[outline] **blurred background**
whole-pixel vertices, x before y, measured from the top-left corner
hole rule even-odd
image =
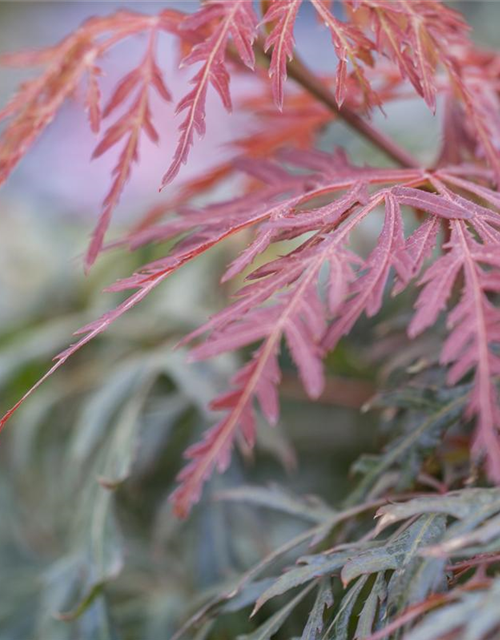
[[[392,302],[376,321],[364,321],[327,361],[329,380],[325,395],[314,405],[306,402],[293,369],[285,359],[282,419],[274,431],[262,424],[254,460],[237,455],[228,473],[210,482],[202,503],[186,523],[174,520],[166,500],[182,462],[181,453],[212,422],[206,404],[224,385],[237,364],[237,358],[222,358],[215,362],[187,366],[184,351],[171,348],[188,329],[193,328],[224,303],[228,292],[219,287],[220,272],[239,248],[238,240],[184,268],[109,331],[76,355],[24,405],[0,437],[0,640],[167,639],[203,595],[250,566],[276,545],[301,531],[302,522],[216,499],[222,489],[239,485],[276,483],[335,505],[349,484],[348,468],[361,452],[376,450],[375,415],[358,411],[373,392],[375,381],[383,375],[384,336],[398,303]],[[100,290],[161,253],[162,248],[107,252],[85,278],[81,258],[105,194],[116,155],[89,162],[95,144],[77,97],[63,111],[0,192],[0,378],[2,413],[48,369],[52,357],[71,342],[72,332],[117,303],[118,297]],[[106,14],[125,4],[116,2],[39,2],[0,2],[0,53],[53,44],[91,15]],[[132,221],[173,192],[158,195],[158,185],[175,146],[173,107],[157,104],[154,113],[162,139],[159,148],[144,142],[140,161],[116,214],[112,235],[118,238]],[[184,178],[199,174],[229,154],[225,143],[251,127],[251,115],[226,115],[210,93],[207,137],[196,144]],[[439,126],[419,102],[391,107],[388,120],[376,114],[379,123],[424,158]],[[476,40],[486,46],[499,46],[500,2],[455,2],[472,23]],[[305,58],[317,69],[328,73],[330,60],[320,53],[328,40],[306,7],[296,31],[297,42]],[[105,92],[142,54],[139,40],[108,59]],[[358,160],[369,161],[374,154],[338,124],[325,136],[324,147],[341,144]],[[175,98],[186,89],[186,76],[175,72],[175,54],[166,40],[159,54]],[[0,105],[30,72],[0,68]],[[246,616],[232,615],[213,637],[232,638],[249,630]],[[197,6],[194,2],[126,3],[129,9],[153,13],[165,5],[185,9]],[[380,347],[375,355],[363,348],[370,328],[378,332]],[[407,130],[408,108],[423,126]],[[296,632],[291,622],[280,637],[291,638]]]

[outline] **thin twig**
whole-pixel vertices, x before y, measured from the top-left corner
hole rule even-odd
[[[401,147],[394,141],[365,120],[356,113],[344,105],[339,108],[333,94],[323,81],[318,78],[294,53],[294,59],[288,63],[287,68],[288,76],[294,80],[321,102],[332,112],[358,133],[402,167],[411,168],[418,168],[422,165],[407,151]],[[256,49],[257,59],[261,60],[267,67],[270,62],[270,54],[265,53],[262,41],[259,37],[256,43]]]

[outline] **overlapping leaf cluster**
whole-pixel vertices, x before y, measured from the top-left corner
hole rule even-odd
[[[187,462],[171,500],[178,516],[186,516],[214,470],[225,471],[237,444],[244,452],[254,447],[257,417],[262,414],[271,425],[278,422],[282,356],[286,349],[311,400],[320,397],[325,385],[323,360],[363,318],[378,315],[389,292],[395,296],[416,286],[415,310],[408,322],[407,337],[415,339],[447,313],[447,334],[438,357],[451,389],[434,394],[445,407],[407,432],[378,460],[373,461],[352,502],[354,510],[376,482],[387,489],[386,473],[403,459],[411,463],[401,484],[422,482],[441,490],[466,479],[439,480],[420,470],[422,438],[438,433],[457,419],[475,424],[470,446],[474,474],[500,483],[500,410],[496,378],[499,374],[500,210],[499,184],[500,106],[498,54],[481,52],[472,44],[463,17],[435,0],[345,0],[340,13],[326,0],[311,0],[310,4],[332,39],[332,77],[319,78],[303,64],[295,49],[294,24],[301,10],[302,0],[267,0],[258,9],[246,0],[206,1],[191,15],[169,10],[150,17],[124,10],[106,18],[93,18],[59,44],[46,50],[3,56],[8,65],[43,65],[42,74],[25,84],[0,113],[7,122],[0,138],[0,181],[4,181],[66,100],[85,82],[85,103],[92,131],[98,133],[102,119],[115,117],[96,146],[96,157],[122,144],[113,180],[87,254],[86,267],[90,267],[104,246],[105,234],[138,155],[142,133],[157,143],[159,124],[152,121],[150,93],[153,89],[166,101],[172,100],[155,47],[162,32],[176,39],[185,69],[195,66],[189,92],[177,102],[177,114],[182,116],[174,157],[160,185],[170,186],[188,160],[196,136],[205,134],[207,93],[214,88],[228,112],[232,107],[230,76],[254,79],[260,95],[245,104],[260,113],[257,132],[233,142],[234,157],[174,191],[168,202],[143,216],[131,233],[117,243],[135,248],[154,242],[169,242],[169,252],[109,287],[110,292],[134,291],[119,306],[77,332],[83,337],[57,356],[55,365],[5,416],[2,425],[32,391],[71,356],[183,266],[242,231],[250,240],[221,278],[240,282],[232,302],[182,341],[195,342],[190,358],[202,360],[250,347],[249,359],[230,379],[229,390],[217,396],[209,407],[223,416],[186,453]],[[467,624],[467,610],[497,588],[488,573],[490,562],[466,565],[467,571],[479,566],[487,578],[446,591],[446,557],[496,552],[498,489],[470,489],[456,495],[411,501],[403,517],[386,508],[381,523],[406,522],[386,534],[381,526],[339,549],[303,558],[302,563],[257,596],[257,608],[291,587],[311,583],[251,637],[266,638],[276,632],[289,612],[317,586],[318,593],[303,637],[383,637],[435,606],[460,610],[453,628],[432,615],[443,635]],[[433,110],[444,104],[443,138],[432,166],[425,166],[369,123],[370,112],[402,96],[410,87]],[[340,118],[401,166],[387,168],[353,164],[341,149],[329,154],[313,147],[325,126]],[[119,81],[107,104],[102,108],[99,83],[101,58],[117,43],[143,32],[148,36],[143,62]],[[238,174],[240,192],[228,200],[200,207],[193,200]],[[328,579],[337,570],[345,587],[355,580],[326,628],[322,615],[334,602]],[[380,221],[378,235],[367,253],[356,251],[355,237],[368,219]],[[468,627],[469,638],[484,638],[499,622],[493,615],[486,630]],[[484,501],[497,505],[478,521],[474,509]],[[328,536],[333,525],[327,518],[314,535]],[[410,632],[410,638],[426,633],[425,622]],[[270,248],[280,247],[278,257],[267,259]],[[287,96],[287,77],[296,84]]]

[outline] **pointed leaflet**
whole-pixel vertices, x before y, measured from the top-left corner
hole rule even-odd
[[[461,84],[462,98],[467,116],[467,121],[471,124],[479,144],[479,148],[484,154],[489,165],[494,171],[496,184],[500,185],[500,158],[498,148],[500,144],[500,121],[499,116],[500,102],[496,90],[497,77],[493,79],[486,78],[475,70]]]
[[[86,104],[92,127],[97,128],[99,115],[96,59],[117,43],[126,38],[152,28],[158,23],[168,22],[167,18],[146,16],[123,10],[109,16],[92,18],[58,44],[45,50],[5,57],[5,62],[24,66],[43,65],[44,69],[39,76],[23,84],[7,106],[0,113],[0,120],[10,119],[0,138],[0,185],[4,182],[21,159],[39,136],[52,121],[63,104],[74,92],[85,75],[89,74],[89,88],[87,92]],[[164,14],[178,14],[172,11]]]
[[[416,303],[417,312],[409,327],[410,336],[416,335],[435,322],[439,313],[444,309],[459,274],[463,274],[464,282],[460,299],[449,316],[448,325],[451,332],[444,345],[441,357],[442,363],[451,365],[448,374],[449,384],[454,384],[470,371],[474,372],[473,390],[469,402],[469,414],[477,417],[476,435],[474,449],[476,456],[486,456],[488,473],[495,481],[500,481],[500,414],[494,378],[500,371],[500,360],[492,351],[492,346],[500,341],[500,310],[490,302],[487,293],[500,291],[500,282],[498,252],[499,241],[489,244],[490,236],[481,244],[475,240],[465,222],[457,220],[451,222],[451,235],[446,247],[448,251],[429,268],[420,282],[424,287]],[[480,235],[488,228],[484,221],[474,223]],[[480,264],[491,267],[488,272]],[[492,228],[491,238],[496,238]]]
[[[341,573],[341,578],[344,586],[360,576],[390,570],[394,570],[397,574],[401,574],[406,566],[413,562],[418,556],[419,549],[436,542],[441,538],[444,532],[445,518],[440,514],[431,514],[421,516],[400,534],[396,538],[390,537],[383,546],[379,546],[360,552],[346,562]]]
[[[352,65],[357,82],[364,93],[366,102],[369,106],[373,104],[379,104],[380,100],[369,84],[360,65],[360,61],[370,65],[372,64],[371,52],[374,45],[355,24],[342,22],[336,19],[328,9],[323,0],[311,0],[311,3],[330,32],[338,60],[335,96],[338,107],[342,106],[346,96],[347,88],[348,62]]]
[[[317,554],[306,557],[299,561],[301,564],[290,569],[276,579],[257,600],[254,608],[252,612],[252,616],[256,614],[266,602],[312,580],[325,576],[329,576],[339,571],[349,560],[352,555],[352,550],[348,550],[327,554]]]
[[[255,419],[253,409],[253,399],[257,398],[264,414],[270,422],[276,422],[278,415],[278,403],[276,387],[280,379],[280,374],[277,359],[281,338],[285,335],[306,387],[311,396],[317,397],[322,390],[323,382],[322,366],[318,343],[323,322],[315,299],[318,274],[327,254],[333,250],[332,243],[325,242],[317,251],[297,260],[295,270],[283,264],[285,282],[299,278],[289,292],[283,294],[282,300],[273,306],[250,311],[242,321],[236,315],[236,322],[227,319],[220,330],[214,331],[207,342],[194,350],[193,355],[197,358],[208,357],[264,339],[251,361],[232,380],[233,390],[216,399],[212,405],[212,409],[228,411],[226,417],[208,432],[201,444],[188,449],[186,456],[191,460],[179,476],[180,485],[171,497],[176,513],[184,517],[191,507],[199,498],[203,483],[217,465],[220,472],[227,467],[232,446],[239,427],[247,442],[252,446],[255,435]],[[262,285],[259,281],[247,287],[247,295],[259,296]],[[266,290],[264,294],[267,298],[281,286],[278,277],[270,290]],[[264,288],[268,285],[264,278]]]
[[[98,79],[102,74],[102,70],[96,66],[91,66],[88,72],[87,89],[85,101],[85,105],[87,110],[90,126],[93,133],[99,133],[102,117],[100,104],[101,102],[101,94]]]
[[[354,11],[352,15],[354,20],[359,20],[362,24],[364,10],[369,12],[371,23],[377,39],[377,49],[384,52],[397,64],[402,76],[408,78],[418,93],[423,97],[430,108],[434,111],[435,107],[437,88],[435,74],[437,66],[441,64],[449,71],[454,68],[454,45],[468,45],[467,33],[468,29],[460,14],[433,0],[403,0],[396,2],[389,0],[363,0],[361,12]]]
[[[361,269],[366,272],[355,280],[348,292],[349,298],[338,307],[335,320],[325,337],[324,343],[327,348],[332,349],[341,337],[350,331],[359,317],[364,312],[369,316],[375,315],[380,309],[384,291],[391,267],[395,267],[398,273],[405,275],[409,268],[409,262],[405,250],[403,227],[399,202],[391,192],[372,198],[372,209],[385,199],[385,214],[384,225],[376,246]]]
[[[455,103],[452,107],[455,114],[459,110],[458,126],[462,127],[465,134],[458,141],[467,156],[470,152],[471,140],[476,142],[479,153],[484,156],[494,172],[497,185],[500,180],[500,158],[498,152],[500,141],[500,102],[497,91],[498,77],[497,55],[477,49],[468,36],[468,26],[459,13],[434,0],[403,0],[396,2],[389,0],[363,0],[362,3],[351,2],[359,8],[349,13],[353,21],[363,27],[367,11],[376,36],[377,50],[386,53],[398,66],[403,77],[407,77],[432,110],[435,111],[436,97],[439,87],[436,81],[436,68],[441,65],[448,74],[448,91]]]
[[[269,70],[269,75],[272,80],[272,85],[274,100],[279,109],[283,109],[284,89],[284,83],[287,77],[287,60],[293,60],[294,42],[293,29],[302,0],[274,0],[269,7],[262,22],[274,24],[265,42],[265,51],[272,49],[271,62]]]
[[[117,204],[133,163],[136,159],[141,129],[155,142],[158,137],[152,124],[148,101],[148,90],[151,86],[166,100],[170,99],[154,57],[154,40],[158,30],[177,33],[181,13],[167,9],[156,16],[147,16],[127,11],[120,11],[110,16],[90,19],[58,45],[42,51],[15,56],[13,61],[24,65],[42,64],[46,67],[40,76],[24,84],[18,93],[0,114],[0,119],[11,118],[0,139],[0,184],[4,181],[35,140],[51,122],[67,98],[74,94],[81,81],[87,76],[85,103],[91,128],[95,133],[99,130],[102,116],[107,116],[133,92],[139,91],[132,105],[105,134],[94,155],[99,156],[126,136],[127,140],[115,169],[113,184],[104,202],[104,207],[86,256],[86,268],[92,264],[100,250],[113,209]],[[147,54],[139,67],[125,76],[118,86],[105,111],[101,115],[99,79],[103,72],[95,63],[113,46],[128,37],[149,30],[151,34]]]
[[[317,290],[319,273],[323,264],[330,263],[330,305],[333,310],[354,276],[351,265],[358,264],[359,259],[344,247],[350,232],[388,194],[384,190],[367,201],[364,182],[413,184],[422,179],[421,171],[373,170],[351,167],[335,156],[313,154],[317,165],[326,173],[312,178],[309,174],[292,176],[273,170],[273,180],[259,192],[230,202],[214,205],[172,223],[168,236],[192,230],[167,256],[148,265],[131,277],[116,283],[110,290],[139,289],[116,309],[79,331],[87,335],[61,355],[57,362],[40,383],[59,367],[74,352],[104,330],[123,313],[145,297],[147,293],[184,264],[240,230],[272,220],[275,225],[279,220],[278,212],[289,212],[315,199],[346,189],[351,189],[320,214],[304,212],[319,231],[288,255],[257,270],[249,283],[240,292],[236,302],[213,318],[202,328],[192,334],[191,338],[206,331],[211,332],[206,342],[193,350],[194,357],[207,357],[258,341],[263,341],[254,358],[233,380],[233,390],[214,401],[212,409],[227,411],[227,416],[208,435],[201,445],[190,450],[191,462],[182,474],[182,484],[174,498],[177,512],[185,514],[198,495],[203,482],[215,466],[225,467],[236,434],[240,430],[251,446],[254,436],[253,398],[257,398],[265,416],[272,424],[278,417],[277,386],[279,375],[276,359],[282,338],[286,340],[308,393],[315,398],[321,391],[323,382],[320,341],[324,328],[325,309]],[[3,423],[30,393],[33,389],[6,415]],[[366,204],[356,211],[356,201]],[[351,216],[343,224],[343,212]],[[281,217],[285,231],[287,222]],[[270,305],[260,309],[269,300]]]
[[[104,236],[109,225],[112,213],[119,200],[126,183],[130,176],[133,164],[138,161],[138,151],[142,131],[144,131],[150,140],[157,143],[158,135],[152,123],[149,96],[149,89],[153,87],[164,100],[169,101],[171,97],[163,81],[161,72],[155,60],[156,30],[152,29],[146,54],[140,65],[125,76],[117,86],[104,111],[104,117],[108,116],[136,91],[137,93],[131,105],[126,111],[114,124],[110,126],[94,152],[93,157],[98,157],[126,138],[119,160],[113,172],[114,178],[111,188],[104,201],[104,206],[85,257],[85,265],[88,269],[94,262],[102,247]]]
[[[210,238],[204,237],[190,246],[185,247],[181,246],[166,258],[146,266],[143,270],[126,279],[119,281],[109,288],[110,291],[120,291],[134,289],[139,289],[112,311],[105,313],[102,317],[80,329],[76,334],[87,334],[55,358],[56,362],[52,368],[31,388],[24,395],[3,417],[0,421],[0,430],[4,427],[7,421],[26,399],[72,355],[95,337],[107,329],[112,323],[137,304],[151,291],[174,272],[188,262],[209,249],[225,238],[254,223],[266,218],[270,214],[266,211],[259,216],[255,216],[232,227],[217,228]]]
[[[218,20],[217,25],[209,37],[193,47],[190,53],[183,61],[183,66],[202,62],[202,67],[190,82],[195,86],[177,105],[177,114],[187,110],[187,116],[180,127],[180,136],[173,160],[162,181],[162,188],[172,181],[186,162],[196,133],[203,137],[205,130],[205,108],[207,92],[210,85],[215,88],[227,110],[231,110],[231,102],[229,90],[229,76],[226,66],[226,53],[230,36],[241,59],[248,67],[253,68],[254,58],[252,47],[256,33],[257,21],[251,3],[238,0],[227,0],[223,2],[210,1],[194,14],[187,17],[183,25],[185,29],[197,30],[206,28],[213,20]]]
[[[393,290],[394,295],[400,293],[408,285],[409,281],[417,276],[420,272],[425,261],[431,254],[435,247],[438,233],[440,228],[439,218],[436,216],[432,216],[416,229],[416,231],[406,240],[404,252],[407,258],[407,263],[408,267],[405,273],[399,273]]]
[[[264,339],[253,358],[232,381],[234,390],[217,399],[211,408],[229,411],[226,417],[208,433],[202,443],[189,450],[186,455],[192,460],[179,476],[181,484],[172,497],[176,514],[184,516],[200,495],[202,484],[217,465],[221,470],[227,466],[231,448],[239,426],[250,445],[254,437],[253,397],[258,398],[264,414],[272,422],[277,419],[277,406],[276,387],[280,377],[277,361],[277,356],[281,339],[285,337],[306,389],[311,397],[318,397],[323,388],[323,375],[319,342],[324,332],[325,311],[317,293],[319,273],[324,263],[340,255],[349,232],[384,199],[386,194],[374,196],[346,225],[324,240],[319,235],[308,240],[297,250],[255,273],[255,280],[240,292],[240,300],[210,320],[204,328],[194,333],[198,336],[204,329],[212,331],[206,341],[192,351],[194,358],[208,358]],[[386,252],[392,248],[389,232],[401,222],[396,200],[391,196],[387,196],[389,200],[385,236]],[[282,293],[275,304],[261,308],[257,307],[288,285],[289,289]],[[337,266],[349,277],[349,259]],[[377,301],[381,294],[374,288]],[[383,267],[385,274],[389,265]]]
[[[319,585],[315,602],[309,616],[301,637],[301,640],[317,640],[323,628],[324,624],[323,622],[324,612],[333,606],[333,595],[330,581],[327,577]]]

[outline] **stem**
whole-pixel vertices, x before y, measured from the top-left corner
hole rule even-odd
[[[412,155],[383,133],[370,124],[349,108],[345,106],[339,108],[333,94],[323,82],[295,55],[294,59],[287,64],[288,75],[326,106],[329,110],[341,119],[358,133],[402,167],[413,168],[420,168],[420,164]],[[260,38],[257,43],[257,55],[268,66],[270,59],[270,54],[266,54]]]
[[[299,59],[295,58],[288,65],[288,74],[292,78],[318,99],[349,126],[400,165],[409,168],[417,168],[421,165],[410,153],[401,147],[393,140],[377,129],[346,106],[338,107],[334,96],[325,84],[306,67]]]

